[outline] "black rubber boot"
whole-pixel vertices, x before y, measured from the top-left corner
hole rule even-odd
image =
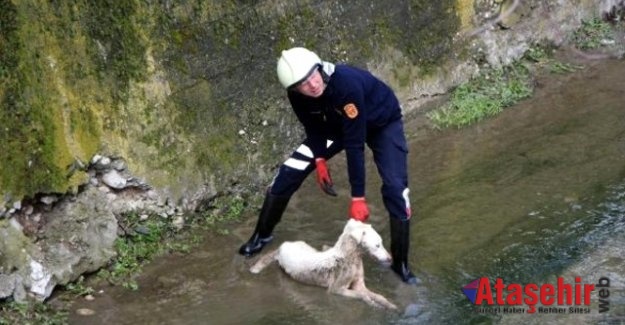
[[[408,254],[410,239],[410,220],[401,220],[398,218],[390,217],[391,235],[391,253],[393,261],[391,267],[394,272],[398,274],[402,281],[408,284],[416,284],[420,281],[416,277],[410,270],[408,266]]]
[[[263,247],[273,239],[272,232],[275,226],[280,220],[284,211],[286,208],[289,201],[290,197],[287,197],[272,195],[268,189],[266,194],[262,208],[258,218],[257,224],[254,232],[250,239],[239,249],[239,254],[249,257],[261,251]]]

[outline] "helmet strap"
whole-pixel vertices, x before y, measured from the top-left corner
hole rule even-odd
[[[304,82],[313,74],[315,70],[319,70],[322,74],[322,77],[324,73],[322,69],[322,65],[320,64],[316,64],[316,65],[312,67],[308,73],[300,80],[294,83],[293,85],[289,86],[287,90],[295,90],[295,88],[296,88]],[[325,82],[326,82],[325,78],[324,81]]]
[[[329,83],[330,79],[330,77],[325,71],[321,65],[320,66],[319,64],[318,69],[322,77],[324,83],[327,84]]]

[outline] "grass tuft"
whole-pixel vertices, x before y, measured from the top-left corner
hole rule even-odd
[[[466,126],[488,117],[498,114],[505,108],[532,94],[531,78],[528,69],[520,62],[507,67],[499,69],[486,70],[479,76],[453,90],[450,101],[441,108],[430,112],[427,115],[438,128]]]

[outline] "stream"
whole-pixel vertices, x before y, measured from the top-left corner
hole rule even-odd
[[[584,61],[584,68],[565,75],[547,75],[538,78],[534,96],[477,125],[460,129],[435,130],[425,125],[423,115],[409,114],[405,127],[408,140],[411,198],[413,211],[410,266],[423,283],[416,286],[403,285],[391,270],[365,259],[366,284],[372,290],[382,294],[401,308],[396,312],[372,308],[361,301],[328,294],[324,289],[300,284],[290,279],[274,264],[256,276],[247,270],[255,259],[246,259],[235,252],[253,231],[257,215],[246,215],[241,223],[225,225],[226,234],[211,233],[190,253],[164,256],[147,265],[138,280],[139,290],[132,291],[119,287],[98,288],[94,301],[79,299],[71,306],[70,324],[520,324],[621,324],[625,322],[625,76],[625,60]],[[334,198],[322,194],[311,176],[292,199],[282,221],[276,228],[271,248],[286,240],[303,240],[316,247],[333,244],[342,230],[347,214],[349,193],[344,154],[329,162],[339,197]],[[609,279],[609,296],[599,302],[599,287],[592,292],[590,305],[581,305],[582,312],[570,312],[569,305],[559,306],[565,311],[527,313],[528,305],[518,305],[524,312],[484,305],[481,310],[471,303],[460,289],[481,277],[500,278],[507,284],[555,284],[559,277],[574,285],[577,276],[582,283],[597,285],[602,278]],[[388,250],[390,243],[390,229],[379,191],[381,184],[372,161],[368,159],[367,190],[371,213],[370,222],[382,236]],[[93,316],[82,316],[74,312],[82,307],[94,310]]]

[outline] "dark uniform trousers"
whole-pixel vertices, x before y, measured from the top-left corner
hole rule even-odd
[[[383,183],[381,190],[384,204],[391,217],[401,220],[409,220],[411,213],[410,208],[407,169],[407,146],[404,134],[402,120],[398,119],[378,129],[368,131],[366,142],[373,154],[374,160]],[[310,148],[310,139],[305,139],[302,143],[281,166],[271,185],[271,194],[283,197],[291,197],[301,185],[305,179],[315,168],[314,156]],[[322,157],[328,160],[344,149],[340,137],[335,137],[327,140],[326,150]]]

